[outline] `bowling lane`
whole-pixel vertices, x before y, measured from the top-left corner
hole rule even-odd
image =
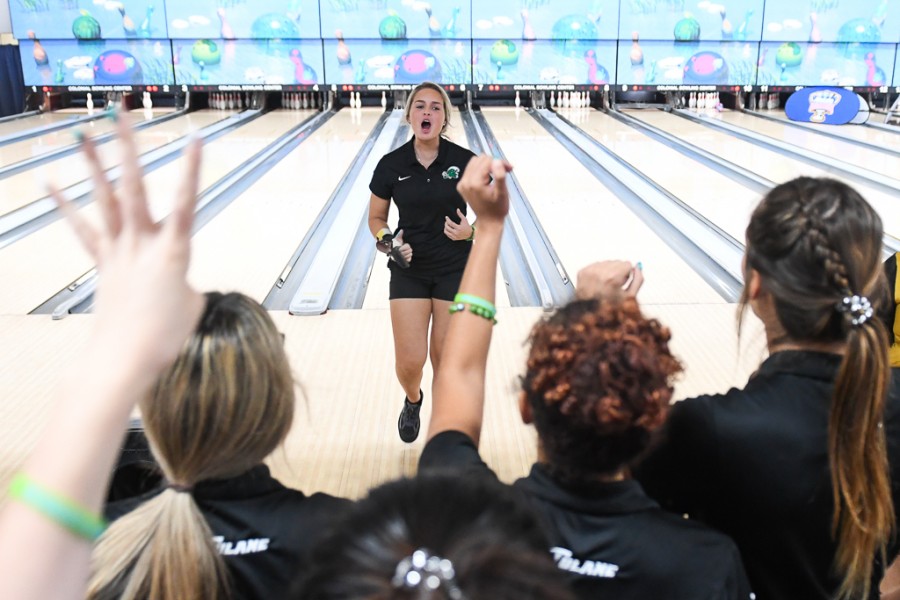
[[[71,112],[50,112],[10,121],[4,123],[0,123],[0,138],[16,134],[21,134],[28,130],[57,124],[68,121],[73,121],[87,114],[83,112],[79,113]]]
[[[650,179],[678,198],[738,241],[742,242],[749,217],[758,201],[757,194],[711,168],[690,159],[665,145],[654,142],[652,152],[648,153],[647,144],[652,140],[639,131],[620,122],[599,111],[589,110],[563,109],[561,113],[604,146],[642,172]],[[722,198],[728,198],[729,202],[722,202]]]
[[[659,110],[631,110],[628,114],[694,145],[775,182],[783,182],[800,176],[844,178],[838,173],[834,173],[824,166],[819,168],[732,136]],[[900,237],[900,206],[891,195],[852,181],[846,181],[861,193],[881,215],[886,232],[895,237]]]
[[[390,272],[386,265],[388,260],[381,254],[377,254],[375,259],[371,275],[368,281],[366,295],[363,306],[364,309],[387,309],[389,305],[389,294]],[[461,115],[458,109],[454,109],[451,115],[450,123],[445,136],[453,142],[470,150]],[[499,307],[506,307],[510,305],[506,286],[501,277],[498,277],[497,286],[495,294],[495,305]],[[388,221],[395,228],[398,218],[396,207],[392,201]],[[370,181],[372,173],[370,172],[360,175]],[[473,213],[469,212],[467,217],[471,223],[473,217]]]
[[[80,152],[74,154],[0,180],[0,214],[5,214],[46,196],[46,184],[51,181],[61,188],[70,186],[89,178],[89,171]],[[197,111],[135,133],[138,151],[145,153],[169,143],[189,133],[206,127],[226,118],[235,113],[226,111]],[[117,144],[113,142],[98,146],[98,153],[105,168],[111,168],[120,164],[121,153]]]
[[[0,314],[22,314],[30,311],[93,267],[93,262],[83,250],[65,222],[60,220],[0,250],[0,280],[6,283],[0,287]],[[232,131],[204,147],[204,158],[200,178],[200,190],[204,189],[227,174],[286,131],[311,115],[311,111],[279,111],[268,114]],[[154,218],[158,219],[168,214],[182,174],[182,161],[174,161],[146,175],[145,181]],[[81,214],[92,223],[99,217],[95,204],[90,203],[80,209]]]
[[[114,129],[115,123],[110,119],[99,119],[90,121],[80,126],[51,132],[39,137],[26,139],[18,142],[0,146],[0,167],[8,165],[57,150],[62,147],[71,145],[76,141],[74,135],[76,129],[89,136],[96,136],[104,134]],[[141,111],[131,111],[122,114],[122,118],[135,125],[152,118]]]
[[[236,290],[263,301],[299,243],[309,230],[374,126],[382,110],[373,108],[355,111],[347,109],[340,111],[204,227],[195,234],[192,246],[192,261],[188,279],[199,289]]]
[[[900,172],[900,158],[821,135],[810,129],[796,127],[792,125],[755,117],[751,115],[735,111],[725,111],[719,115],[724,122],[750,130],[756,133],[768,136],[845,162],[858,167],[893,177]]]
[[[816,126],[809,126],[808,129],[819,129],[830,134],[837,135],[850,139],[861,141],[891,150],[896,151],[900,151],[900,129],[896,133],[862,125],[844,125],[840,126],[832,125],[818,125]],[[870,122],[874,119],[880,122],[881,115],[872,114],[870,118]],[[783,116],[779,114],[779,119]]]
[[[647,280],[641,292],[642,302],[649,304],[720,304],[725,302],[690,266],[623,204],[575,158],[561,147],[539,123],[522,111],[485,107],[484,113],[502,149],[515,168],[514,172],[570,277],[574,280],[579,270],[597,260],[618,258],[643,262]],[[655,157],[660,145],[647,139],[643,144],[644,157]]]

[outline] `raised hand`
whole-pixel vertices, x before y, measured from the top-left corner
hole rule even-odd
[[[636,296],[644,281],[643,273],[640,263],[633,265],[629,261],[612,260],[596,262],[580,270],[577,275],[576,292],[576,297],[580,299],[610,299]]]
[[[151,218],[132,132],[124,119],[119,119],[118,132],[124,158],[121,191],[116,195],[101,165],[92,140],[84,139],[83,147],[93,178],[95,198],[103,218],[99,225],[90,224],[65,200],[56,188],[51,193],[85,247],[98,264],[99,280],[96,296],[97,332],[103,340],[106,334],[121,338],[123,349],[128,349],[144,367],[155,373],[173,360],[198,321],[204,305],[202,296],[188,285],[186,277],[190,256],[190,237],[196,203],[201,151],[201,145],[198,139],[187,145],[185,171],[171,214],[161,223],[154,223]]]
[[[467,165],[464,174],[456,188],[478,216],[479,232],[485,223],[502,223],[509,211],[509,198],[506,183],[506,176],[513,168],[508,162],[495,159],[487,155],[481,155],[471,159]]]

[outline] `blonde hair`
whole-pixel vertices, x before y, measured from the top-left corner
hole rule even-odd
[[[428,81],[419,84],[411,91],[405,107],[404,117],[407,122],[409,122],[411,110],[417,94],[421,91],[428,89],[436,91],[441,95],[443,105],[444,119],[442,126],[441,133],[443,134],[450,123],[450,118],[452,107],[450,99],[443,87],[436,83]]]
[[[282,443],[290,428],[294,409],[294,383],[280,334],[266,311],[257,302],[239,293],[208,293],[206,309],[196,332],[186,343],[175,363],[159,377],[150,395],[139,402],[149,444],[167,480],[179,490],[169,488],[113,523],[100,539],[93,553],[93,575],[89,584],[88,599],[119,598],[220,598],[229,596],[227,571],[212,539],[212,533],[189,490],[203,480],[234,477],[254,467]]]

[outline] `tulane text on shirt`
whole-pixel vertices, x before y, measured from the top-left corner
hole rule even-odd
[[[605,578],[614,578],[619,568],[618,565],[600,561],[582,560],[574,557],[572,551],[568,549],[559,547],[553,547],[551,551],[559,569],[573,573],[586,576]]]
[[[267,551],[270,542],[270,538],[253,538],[244,540],[230,541],[226,541],[223,536],[214,536],[213,540],[217,547],[220,555],[243,555],[263,552]]]

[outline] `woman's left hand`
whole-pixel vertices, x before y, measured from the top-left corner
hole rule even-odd
[[[473,229],[462,212],[457,208],[457,213],[460,219],[459,224],[452,220],[449,216],[445,217],[444,232],[445,235],[452,240],[457,241],[464,241],[469,239],[472,235]]]

